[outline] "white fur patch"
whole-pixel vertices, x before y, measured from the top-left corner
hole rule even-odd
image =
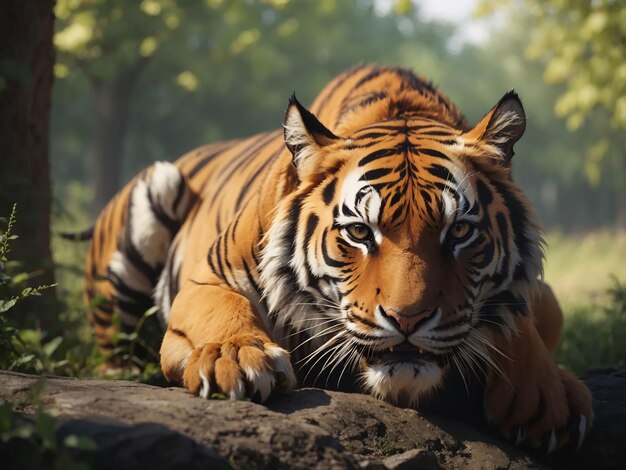
[[[300,167],[314,152],[318,148],[307,131],[301,116],[295,105],[290,106],[290,107],[283,126],[285,131],[285,141],[288,146],[298,149],[294,157],[294,163],[296,167]]]
[[[274,359],[274,372],[284,374],[286,382],[285,387],[289,390],[295,388],[297,382],[290,359],[290,356],[288,352],[282,348],[275,346],[265,346],[265,352]]]
[[[264,402],[270,395],[274,387],[275,381],[274,375],[265,370],[259,371],[249,367],[244,369],[247,381],[253,386],[252,395],[253,395],[259,392],[261,402]]]
[[[170,303],[168,292],[169,276],[161,276],[156,286],[159,293],[153,293],[152,280],[135,263],[130,253],[133,249],[144,263],[154,270],[161,268],[167,258],[172,239],[171,228],[166,226],[160,219],[155,210],[163,214],[175,224],[183,221],[195,198],[179,169],[173,164],[166,162],[156,162],[148,176],[137,181],[132,189],[129,199],[129,211],[127,215],[127,239],[112,256],[109,265],[109,270],[118,278],[120,283],[138,292],[157,299],[157,304]],[[132,314],[120,312],[123,323],[129,325],[135,325],[138,319]],[[132,299],[125,297],[120,288],[116,293],[117,298]],[[159,318],[162,324],[167,324],[160,313]]]
[[[205,399],[209,399],[210,397],[211,392],[210,387],[210,383],[206,374],[203,369],[199,373],[202,382],[202,386],[198,395]]]
[[[418,406],[420,398],[431,392],[442,383],[443,371],[437,364],[429,362],[416,363],[408,362],[398,362],[394,363],[376,364],[367,367],[363,374],[363,380],[364,384],[374,396],[397,404],[400,399],[407,402],[411,406]]]
[[[173,299],[170,294],[170,287],[171,279],[170,272],[176,275],[180,272],[181,267],[184,257],[184,249],[185,245],[182,241],[177,243],[175,239],[169,250],[166,262],[153,293],[155,304],[158,308],[157,317],[161,325],[165,330],[169,321],[169,315]]]
[[[165,261],[171,239],[171,235],[169,229],[163,225],[154,213],[150,202],[148,192],[152,192],[145,181],[140,180],[136,184],[131,194],[130,209],[128,216],[128,221],[131,227],[130,238],[133,245],[141,255],[144,261],[153,268]]]

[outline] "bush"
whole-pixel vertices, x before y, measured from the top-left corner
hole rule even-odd
[[[7,256],[10,251],[10,242],[18,237],[13,232],[16,219],[16,205],[14,205],[5,229],[0,228],[0,367],[8,369],[20,369],[22,365],[31,361],[35,357],[25,353],[26,345],[23,340],[22,334],[6,314],[20,301],[33,296],[39,296],[41,291],[52,286],[47,284],[35,287],[23,287],[24,283],[31,279],[31,275],[20,270],[20,262],[10,261]],[[58,346],[57,342],[43,346],[52,353]]]

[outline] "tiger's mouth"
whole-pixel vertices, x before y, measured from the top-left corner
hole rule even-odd
[[[405,341],[401,344],[386,348],[369,352],[364,357],[368,365],[403,363],[435,363],[442,365],[445,361],[445,355],[441,354],[435,354],[422,348]]]

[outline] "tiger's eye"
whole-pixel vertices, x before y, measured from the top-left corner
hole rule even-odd
[[[371,232],[368,226],[364,224],[358,223],[347,225],[346,229],[350,237],[357,241],[364,241],[371,237]]]
[[[468,236],[472,228],[471,224],[467,222],[457,222],[452,225],[449,232],[451,236],[455,239],[462,239]]]

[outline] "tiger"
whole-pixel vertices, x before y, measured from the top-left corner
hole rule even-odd
[[[361,391],[398,405],[418,408],[447,386],[449,376],[480,377],[481,412],[488,423],[513,442],[551,452],[560,447],[579,448],[593,421],[591,394],[583,382],[556,364],[552,358],[564,320],[559,303],[542,277],[544,242],[537,214],[512,176],[513,147],[526,131],[526,116],[518,93],[510,90],[472,127],[458,108],[431,83],[407,68],[366,64],[352,68],[330,81],[307,109],[292,94],[281,128],[250,137],[208,144],[186,154],[174,162],[156,162],[133,179],[104,207],[87,238],[91,238],[86,264],[86,296],[97,343],[104,352],[112,351],[117,329],[133,330],[146,310],[155,305],[163,333],[159,363],[166,379],[201,397],[251,398],[259,403],[299,386],[316,385]]]

